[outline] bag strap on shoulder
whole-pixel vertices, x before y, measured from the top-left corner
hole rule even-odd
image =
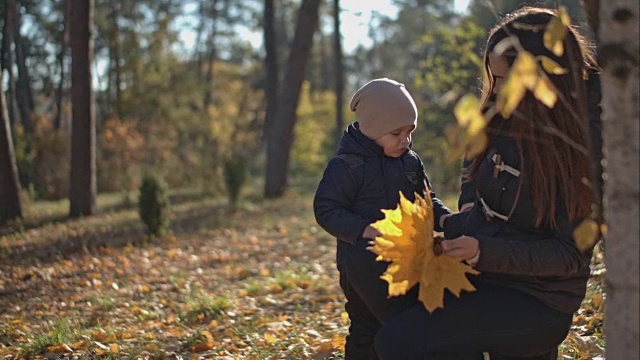
[[[352,169],[356,168],[360,166],[364,163],[364,161],[361,156],[354,154],[341,154],[336,156],[336,158],[339,158],[345,161],[350,167]]]

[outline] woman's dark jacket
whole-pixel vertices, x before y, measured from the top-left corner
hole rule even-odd
[[[481,276],[489,281],[528,293],[560,312],[572,313],[578,309],[585,295],[586,285],[590,272],[591,250],[584,253],[577,249],[573,237],[574,224],[570,222],[563,200],[559,198],[556,208],[556,228],[552,228],[547,220],[536,228],[537,209],[533,204],[530,188],[532,174],[521,173],[517,176],[505,170],[503,164],[518,171],[523,170],[515,139],[502,135],[494,137],[473,179],[462,187],[460,204],[475,200],[473,208],[469,211],[453,215],[445,224],[445,237],[450,239],[463,235],[473,236],[479,240],[480,256],[475,268],[481,272]]]
[[[425,196],[425,185],[431,188],[421,160],[415,152],[409,150],[398,158],[386,157],[381,147],[361,133],[356,122],[349,125],[344,133],[336,156],[329,161],[317,189],[314,200],[314,211],[317,223],[325,230],[338,239],[338,248],[353,244],[362,238],[362,234],[367,225],[384,218],[381,209],[395,209],[400,201],[400,190],[408,200],[414,201],[416,192],[422,196]],[[432,191],[436,231],[442,231],[437,223],[441,215],[451,213]],[[338,256],[339,269],[341,261],[339,251]]]

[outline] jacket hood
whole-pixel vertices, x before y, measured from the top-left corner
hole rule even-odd
[[[360,131],[358,122],[353,122],[345,130],[336,154],[354,154],[366,157],[377,157],[384,156],[383,148],[370,139]]]

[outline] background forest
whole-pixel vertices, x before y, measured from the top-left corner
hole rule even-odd
[[[460,166],[446,163],[445,126],[453,121],[452,108],[461,94],[478,92],[482,46],[488,30],[499,16],[523,4],[519,1],[472,1],[465,13],[454,12],[453,0],[392,1],[397,13],[348,13],[350,9],[339,9],[343,18],[366,20],[370,34],[347,52],[336,46],[334,13],[331,4],[320,5],[319,18],[308,62],[300,64],[287,63],[294,34],[299,1],[275,1],[272,21],[275,75],[272,79],[265,69],[265,50],[261,42],[265,24],[262,1],[186,1],[164,0],[142,1],[95,1],[94,56],[92,65],[95,100],[97,192],[130,192],[138,188],[142,174],[151,171],[161,174],[172,187],[198,186],[206,193],[224,192],[224,168],[243,167],[250,173],[250,186],[256,186],[265,176],[268,134],[267,107],[269,94],[282,94],[287,68],[302,66],[304,73],[297,109],[288,166],[276,169],[290,177],[319,175],[328,158],[333,155],[340,130],[354,119],[347,102],[355,89],[374,77],[391,77],[406,84],[419,105],[419,123],[413,146],[422,156],[436,190],[447,193],[457,192]],[[68,197],[71,137],[69,21],[71,1],[47,1],[9,0],[1,4],[3,34],[2,61],[8,107],[23,198],[53,200]],[[574,22],[587,29],[579,0],[542,2],[551,7],[567,5]],[[279,188],[270,195],[280,195]],[[353,36],[343,32],[342,38]]]

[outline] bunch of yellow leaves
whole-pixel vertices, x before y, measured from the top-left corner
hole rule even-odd
[[[388,292],[390,297],[404,294],[420,282],[418,298],[429,312],[433,312],[437,308],[444,307],[443,300],[445,288],[449,289],[453,294],[459,297],[462,290],[474,291],[475,287],[467,279],[466,274],[480,274],[475,269],[451,257],[444,255],[436,255],[434,248],[434,223],[433,206],[430,196],[425,199],[416,194],[416,200],[413,204],[400,193],[400,202],[395,210],[383,210],[385,218],[371,225],[383,235],[374,239],[373,245],[368,249],[378,255],[377,261],[391,261],[381,278],[389,283]]]
[[[508,74],[504,85],[497,97],[496,105],[485,112],[481,111],[481,103],[474,95],[468,94],[462,97],[455,106],[454,112],[457,122],[447,127],[446,132],[448,142],[452,146],[448,158],[449,162],[458,161],[463,154],[467,159],[471,159],[482,153],[488,144],[488,140],[485,131],[488,120],[497,112],[507,120],[517,108],[527,91],[531,92],[537,100],[549,108],[553,108],[558,100],[557,91],[547,74],[560,75],[567,73],[566,69],[550,58],[543,55],[535,56],[521,46],[516,36],[509,36],[498,43],[493,50],[495,54],[500,55],[507,49],[514,48],[518,50],[518,54]],[[545,47],[557,56],[562,56],[564,49],[563,43],[569,30],[570,20],[566,7],[559,7],[557,16],[550,21],[543,36],[543,40]]]

